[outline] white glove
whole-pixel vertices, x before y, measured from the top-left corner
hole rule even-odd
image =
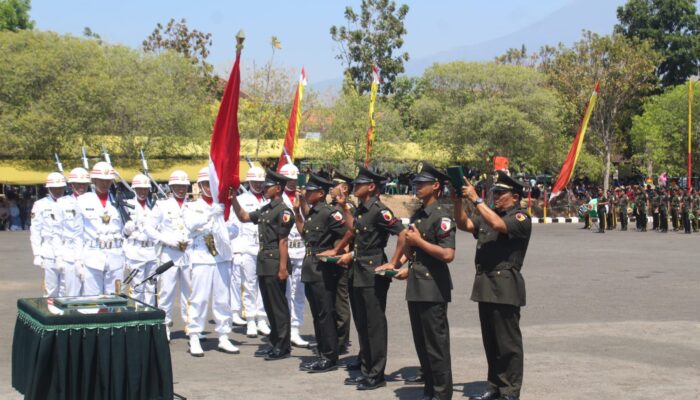
[[[42,267],[43,265],[43,258],[40,256],[35,256],[33,261],[33,265],[38,267]]]
[[[211,215],[215,217],[216,217],[220,216],[224,214],[224,208],[222,204],[213,204],[211,208]]]
[[[130,236],[136,229],[136,224],[132,221],[134,220],[129,220],[124,226],[124,227],[123,231],[126,236]]]

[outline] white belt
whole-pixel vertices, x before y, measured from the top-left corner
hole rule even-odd
[[[92,240],[87,242],[87,246],[92,248],[107,249],[117,248],[121,248],[123,243],[123,239],[116,239],[112,240]]]
[[[144,248],[154,247],[155,246],[155,242],[151,241],[144,241],[133,239],[128,239],[128,243],[137,246]]]
[[[304,244],[302,240],[298,239],[291,239],[293,240],[288,240],[288,248],[300,248],[304,247]]]

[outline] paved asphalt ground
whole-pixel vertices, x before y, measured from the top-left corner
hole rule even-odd
[[[598,235],[582,229],[580,224],[535,225],[523,271],[527,286],[528,304],[521,312],[526,357],[522,399],[700,399],[700,234],[613,232]],[[298,364],[312,355],[309,349],[294,349],[292,358],[274,362],[266,362],[252,356],[262,342],[258,339],[247,339],[240,331],[231,335],[241,348],[240,355],[227,355],[215,351],[216,340],[205,341],[206,357],[195,359],[186,353],[187,341],[182,333],[182,323],[178,321],[171,346],[175,385],[175,391],[191,399],[420,399],[421,387],[403,385],[402,377],[414,373],[418,364],[413,345],[404,298],[404,282],[394,282],[390,288],[388,310],[390,340],[386,387],[370,392],[360,392],[341,383],[348,374],[345,370],[313,375],[298,371]],[[470,235],[459,233],[457,259],[450,265],[455,288],[449,311],[455,398],[461,398],[482,388],[486,370],[476,306],[468,299],[473,279],[475,242]],[[0,232],[0,335],[3,339],[0,355],[0,399],[20,399],[10,385],[11,343],[16,315],[16,298],[40,296],[41,273],[31,262],[28,233]],[[308,308],[302,332],[310,339],[312,331]]]

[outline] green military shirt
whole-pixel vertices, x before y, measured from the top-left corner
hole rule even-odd
[[[686,212],[691,212],[692,210],[692,200],[690,196],[686,194],[682,196],[683,211]]]
[[[623,193],[623,194],[619,199],[619,206],[621,210],[622,211],[626,213],[627,211],[629,199],[627,195]]]
[[[335,264],[321,262],[316,256],[316,254],[332,248],[337,240],[341,239],[346,230],[343,213],[325,202],[320,202],[309,209],[309,213],[304,223],[304,229],[301,234],[306,246],[306,254],[304,258],[302,266],[301,279],[304,282],[317,282],[323,280],[323,272],[332,268],[341,268]]]
[[[680,209],[680,198],[676,195],[675,194],[671,196],[671,209],[677,211]]]
[[[662,194],[658,197],[660,198],[659,205],[659,210],[662,211],[667,211],[668,207],[668,203],[669,199],[668,195]]]
[[[409,274],[407,280],[406,300],[420,302],[451,302],[452,281],[447,263],[434,258],[420,248],[413,248],[414,252],[409,265]],[[455,238],[456,226],[449,211],[443,206],[436,202],[426,207],[422,207],[415,212],[411,219],[412,223],[426,241],[444,248],[455,248]]]
[[[660,206],[661,199],[660,195],[654,192],[650,197],[650,203],[652,210],[653,211],[657,210]]]
[[[646,213],[647,205],[647,200],[648,198],[646,193],[642,192],[636,196],[635,201],[636,208],[638,213]]]
[[[693,197],[693,209],[696,214],[699,214],[700,212],[700,195],[696,194],[693,194],[692,199]]]
[[[398,235],[404,228],[403,224],[394,216],[393,212],[380,201],[378,197],[373,196],[364,203],[358,204],[354,216],[354,228],[353,249],[354,253],[353,264],[349,272],[353,287],[374,287],[375,276],[379,279],[391,279],[375,275],[374,269],[384,264],[387,260],[384,250],[387,244],[389,234]]]
[[[280,197],[265,205],[258,210],[249,213],[250,221],[258,225],[258,234],[260,248],[257,259],[256,272],[258,276],[273,276],[278,274],[280,257],[279,248],[279,238],[288,236],[291,229],[294,224],[294,215],[292,211],[284,202]],[[291,265],[288,260],[287,270],[291,273]]]
[[[476,274],[471,297],[472,301],[513,305],[523,307],[526,303],[525,283],[520,271],[522,267],[531,234],[531,220],[525,211],[517,207],[514,207],[498,214],[504,221],[508,229],[508,234],[499,233],[484,221],[481,216],[474,216],[470,217],[474,227],[473,235],[477,240],[475,260]]]

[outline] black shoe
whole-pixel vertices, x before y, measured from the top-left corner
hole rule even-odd
[[[386,386],[386,381],[382,378],[374,378],[372,379],[368,379],[365,381],[357,385],[357,390],[371,390],[378,389],[378,388]]]
[[[361,375],[357,377],[349,377],[344,380],[344,384],[347,385],[358,385],[367,381],[366,377],[362,375]]]
[[[334,371],[338,369],[337,363],[327,359],[321,359],[312,365],[308,371],[310,373],[322,373],[332,371]]]
[[[322,360],[318,359],[313,359],[313,360],[301,363],[299,367],[300,370],[303,371],[309,371],[312,367],[312,366]]]
[[[500,400],[501,398],[499,392],[498,392],[491,389],[479,395],[471,396],[470,395],[469,400]]]
[[[278,349],[274,349],[263,358],[267,361],[273,361],[282,359],[289,358],[291,354],[290,350],[283,351]]]
[[[361,361],[359,357],[356,358],[356,359],[345,364],[345,366],[346,370],[351,371],[356,371],[361,369]]]
[[[424,376],[423,378],[422,374],[418,374],[418,375],[408,377],[404,379],[404,383],[407,384],[414,384],[416,385],[425,383]]]
[[[503,396],[498,399],[499,400],[519,400],[519,398],[518,396],[514,396],[506,395],[508,396]]]
[[[265,357],[269,354],[274,350],[274,347],[267,347],[260,350],[256,351],[255,350],[254,357]]]

